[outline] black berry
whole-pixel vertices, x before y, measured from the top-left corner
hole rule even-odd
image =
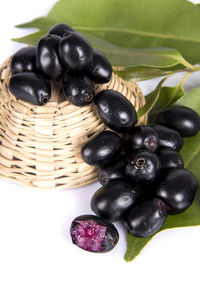
[[[155,190],[155,195],[164,201],[169,207],[169,214],[177,214],[182,212],[188,208],[192,203],[194,199],[197,189],[197,182],[195,178],[192,173],[185,169],[172,169],[167,171],[164,177],[161,182],[157,187],[156,192]]]
[[[62,77],[62,82],[63,90],[65,94],[70,102],[77,106],[84,106],[88,105],[93,101],[94,93],[94,87],[93,83],[90,78],[86,75],[82,73],[78,72],[68,71],[70,72],[65,72]]]
[[[167,149],[161,149],[155,153],[158,155],[161,164],[161,168],[163,169],[176,168],[184,168],[184,163],[182,158],[180,154],[174,150],[169,148],[165,148]]]
[[[91,202],[91,208],[94,212],[94,213],[111,222],[115,222],[121,220],[124,215],[135,205],[137,200],[140,196],[139,188],[131,184],[124,180],[113,180],[106,185],[97,190],[93,196]]]
[[[159,148],[170,148],[176,151],[178,151],[182,148],[183,144],[183,139],[179,132],[178,131],[159,124],[156,124],[151,127],[158,133],[159,139]]]
[[[18,98],[25,101],[29,102],[32,104],[40,106],[43,105],[48,102],[51,96],[51,86],[48,80],[47,80],[42,76],[32,72],[23,72],[21,73],[17,73],[13,75],[10,79],[9,85],[9,89],[11,92],[13,94]]]
[[[125,224],[131,234],[137,237],[146,237],[150,236],[154,234],[161,228],[165,221],[168,213],[167,208],[167,207],[163,201],[158,198],[154,198],[147,201],[140,203],[134,208],[131,210],[125,219]]]
[[[137,121],[137,115],[134,106],[128,101],[126,97],[125,97],[120,93],[116,91],[112,90],[104,90],[96,95],[94,99],[94,102],[96,106],[96,108],[101,119],[109,128],[117,132],[122,133],[129,132]]]
[[[118,156],[122,147],[122,141],[118,134],[115,133],[110,131],[104,131],[99,134],[84,145],[81,151],[83,160],[87,163],[91,165],[98,166],[104,166],[104,165],[109,163]]]
[[[131,181],[136,182],[154,181],[158,175],[160,171],[161,165],[160,167],[160,162],[158,156],[154,153],[152,153],[147,151],[143,151],[131,155],[128,157],[127,162],[125,169],[125,174],[129,177]]]
[[[113,162],[100,169],[100,170],[98,174],[98,178],[99,182],[103,185],[105,185],[109,182],[116,179],[121,179],[125,177],[125,168],[126,160],[124,155],[122,155]]]
[[[75,32],[70,32],[61,40],[59,48],[59,52],[62,63],[67,67],[74,71],[78,71],[89,68],[92,65],[94,56],[92,47],[89,43],[84,37],[79,34]]]
[[[37,68],[40,73],[51,79],[58,80],[60,79],[64,69],[61,63],[58,53],[58,48],[60,41],[61,38],[58,36],[50,34],[47,35],[42,37],[39,41],[37,45]]]
[[[49,34],[53,34],[61,37],[65,36],[63,35],[67,33],[70,31],[74,31],[69,25],[61,23],[60,23],[58,24],[57,24],[51,27],[49,31],[48,32]]]
[[[106,57],[101,53],[99,51],[95,50],[94,53],[94,58],[93,63],[88,70],[90,78],[96,83],[101,83],[101,84],[109,82],[111,78],[112,74],[112,67],[110,63]]]
[[[131,134],[130,141],[130,149],[133,150],[148,150],[152,152],[156,151],[158,147],[159,143],[159,138],[158,134],[152,127],[148,126],[135,126]]]
[[[30,47],[26,47],[22,48],[15,53],[12,58],[10,64],[10,68],[12,73],[27,72],[35,72],[36,68],[36,47],[34,46]]]
[[[198,114],[193,110],[190,108],[182,106],[171,106],[161,111],[156,117],[155,122],[164,125],[179,131],[180,134],[184,137],[190,137],[196,135],[200,129],[200,118]]]

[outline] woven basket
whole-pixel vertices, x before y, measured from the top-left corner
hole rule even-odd
[[[52,87],[52,95],[50,101],[43,107],[35,106],[15,98],[8,90],[9,79],[10,77],[9,58],[2,66],[0,70],[0,173],[0,177],[14,181],[27,186],[41,188],[70,188],[79,187],[90,183],[96,180],[97,170],[95,167],[88,165],[82,160],[80,152],[82,145],[106,128],[97,115],[94,110],[93,105],[82,107],[77,107],[64,100],[64,98],[61,87],[58,83]],[[137,110],[144,105],[145,101],[142,93],[139,87],[136,83],[129,83],[122,80],[113,73],[111,80],[108,84],[94,86],[96,93],[106,89],[113,89],[120,92],[130,100]],[[146,116],[139,120],[139,123],[146,123]]]

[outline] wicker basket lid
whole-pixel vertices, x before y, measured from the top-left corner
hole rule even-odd
[[[9,66],[10,58],[2,65],[0,72],[0,177],[11,180],[27,186],[41,188],[71,188],[83,186],[96,180],[97,170],[95,167],[86,164],[81,157],[81,146],[106,128],[95,112],[92,104],[85,107],[77,107],[64,100],[61,86],[58,84],[52,87],[52,95],[50,100],[46,105],[41,107],[32,105],[16,98],[8,89],[9,79],[11,75]],[[106,89],[112,89],[118,91],[128,98],[136,108],[136,111],[145,104],[144,97],[137,83],[123,81],[113,73],[111,80],[108,84],[100,85],[95,85],[95,94]],[[139,120],[139,123],[146,123],[146,116]]]

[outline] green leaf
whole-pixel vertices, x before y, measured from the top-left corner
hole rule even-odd
[[[177,215],[169,215],[165,223],[159,232],[160,232],[166,229],[190,226],[195,226],[200,225],[200,190],[198,190],[197,194],[193,203],[189,209],[182,213]],[[180,153],[182,156],[184,161],[185,167],[193,173],[197,180],[200,185],[200,171],[199,167],[200,163],[200,131],[195,137],[189,138],[184,138],[184,146]],[[128,233],[127,236],[127,250],[124,257],[127,262],[133,260],[140,252],[145,246],[155,235],[147,238],[137,238]],[[196,112],[200,114],[199,95],[200,97],[200,88],[196,88],[182,97],[180,99],[176,104],[184,105],[196,110]]]
[[[181,55],[177,50],[169,48],[148,48],[144,49],[128,48],[120,47],[110,43],[100,38],[94,36],[86,32],[81,32],[87,39],[92,45],[94,49],[95,48],[102,52],[109,59],[113,66],[124,66],[128,67],[137,66],[141,65],[162,68],[171,67],[182,63],[183,59]],[[48,28],[26,36],[21,38],[13,39],[15,41],[35,45],[42,36],[48,32],[49,26]]]
[[[142,81],[151,79],[164,76],[170,74],[170,71],[166,71],[166,70],[151,68],[147,67],[143,66],[145,67],[140,67],[124,68],[120,68],[120,67],[115,69],[115,73],[119,76],[128,81]]]
[[[159,111],[164,108],[169,106],[173,104],[181,97],[185,94],[184,90],[183,89],[182,84],[180,84],[174,87],[162,87],[160,91],[159,97],[158,97],[157,101],[151,110],[149,114],[152,117]],[[146,100],[148,103],[148,99],[151,97],[152,93],[150,93],[150,94],[146,96]]]
[[[38,41],[42,36],[46,34],[48,30],[41,30],[39,31],[38,31],[34,33],[30,34],[20,38],[13,38],[12,41],[14,41],[27,44],[30,45],[36,45]]]
[[[40,18],[24,24],[18,25],[18,27],[27,28],[37,28],[43,30],[56,23],[64,22],[69,24],[76,30],[86,32],[96,36],[119,46],[130,48],[165,47],[174,48],[181,52],[186,59],[192,63],[196,63],[200,62],[200,28],[199,7],[185,0],[139,0],[127,0],[123,2],[120,0],[103,0],[99,1],[87,0],[61,0],[55,4],[46,17]]]
[[[154,236],[144,238],[140,238],[134,237],[129,233],[127,233],[127,250],[124,256],[125,261],[130,262],[128,261],[132,261],[135,257],[139,255],[141,251],[145,246],[153,237]]]
[[[193,89],[187,93],[182,97],[178,100],[176,104],[179,105],[187,106],[194,110],[198,113],[200,114],[200,87],[198,87]]]
[[[140,118],[149,112],[153,107],[158,99],[158,97],[159,97],[162,85],[167,78],[168,77],[166,77],[162,79],[159,83],[154,91],[149,96],[147,100],[145,105],[137,112],[137,115],[138,119]]]

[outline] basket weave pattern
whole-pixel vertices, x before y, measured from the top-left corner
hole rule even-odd
[[[82,145],[106,128],[95,112],[93,104],[85,107],[77,107],[64,100],[64,96],[61,87],[58,83],[52,86],[52,95],[50,101],[43,107],[35,106],[15,98],[8,90],[9,79],[11,75],[9,67],[10,57],[3,65],[0,70],[0,177],[18,182],[27,186],[42,188],[70,188],[83,186],[96,180],[97,171],[95,167],[87,165],[82,159],[80,153]],[[129,99],[137,110],[144,105],[145,101],[142,93],[138,85],[134,82],[129,83],[122,80],[113,73],[111,80],[108,84],[94,86],[96,93],[106,89],[110,89],[117,90]],[[139,120],[139,123],[146,123],[146,116]]]

